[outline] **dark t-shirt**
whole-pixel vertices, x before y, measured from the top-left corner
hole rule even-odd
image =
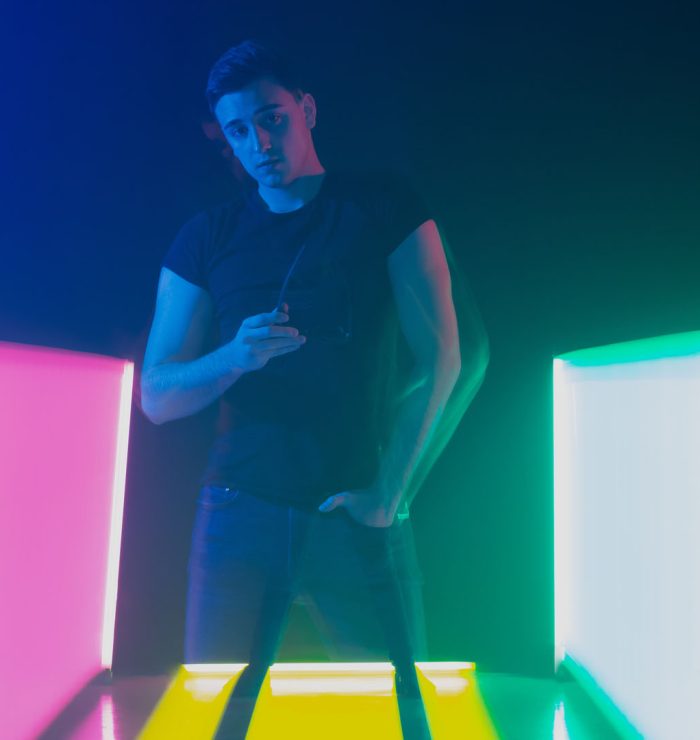
[[[163,259],[162,265],[210,293],[215,309],[219,346],[233,339],[245,317],[275,309],[288,270],[301,250],[282,299],[289,304],[290,320],[284,325],[298,328],[308,339],[299,350],[271,358],[262,369],[244,374],[220,397],[217,433],[200,483],[237,487],[261,497],[312,508],[333,492],[369,486],[378,472],[379,456],[391,433],[393,406],[391,389],[396,380],[396,349],[401,339],[387,268],[387,257],[414,229],[433,216],[404,177],[386,173],[354,174],[327,172],[316,197],[300,209],[286,213],[271,212],[256,189],[223,205],[199,213],[182,227]]]

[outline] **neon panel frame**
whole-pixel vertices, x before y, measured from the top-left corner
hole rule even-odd
[[[51,348],[2,342],[0,346],[0,532],[0,660],[4,668],[0,682],[0,694],[13,713],[3,713],[3,732],[11,736],[33,736],[43,729],[88,681],[105,669],[111,669],[134,367],[128,360]]]
[[[695,697],[700,690],[700,634],[700,587],[696,578],[700,561],[700,415],[700,332],[689,332],[576,351],[553,359],[554,431],[554,494],[555,668],[564,663],[624,737],[665,737],[700,736],[700,719],[694,709]]]

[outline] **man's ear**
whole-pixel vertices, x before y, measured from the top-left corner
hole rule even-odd
[[[213,142],[218,144],[220,152],[224,158],[228,160],[233,156],[232,150],[225,137],[217,120],[213,119],[201,120],[201,127],[206,138]]]
[[[315,99],[313,97],[310,93],[305,93],[302,99],[302,104],[306,122],[309,129],[313,129],[316,124],[316,119],[317,111]]]
[[[219,153],[227,163],[230,170],[238,182],[247,182],[250,178],[235,155],[222,130],[217,120],[213,118],[201,119],[201,128],[207,139],[215,145]]]

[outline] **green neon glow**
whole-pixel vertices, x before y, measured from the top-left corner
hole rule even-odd
[[[584,690],[589,697],[601,712],[620,735],[622,740],[640,740],[644,737],[630,722],[624,714],[612,701],[607,694],[586,669],[569,655],[564,655],[563,666]]]
[[[574,351],[556,357],[572,365],[581,366],[593,366],[637,362],[675,357],[689,356],[700,353],[700,331],[689,332],[666,335]]]

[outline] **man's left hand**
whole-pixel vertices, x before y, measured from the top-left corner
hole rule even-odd
[[[328,512],[340,506],[345,507],[348,513],[355,521],[366,526],[381,528],[386,528],[391,526],[394,520],[396,509],[384,500],[374,488],[367,488],[340,492],[331,496],[319,506],[319,512]]]

